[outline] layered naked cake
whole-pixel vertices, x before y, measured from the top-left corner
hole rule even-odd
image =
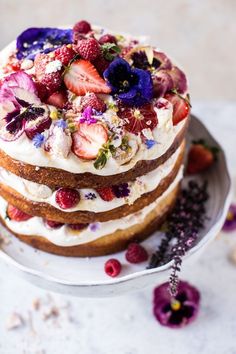
[[[185,150],[185,137],[188,125],[190,107],[188,97],[186,76],[161,50],[145,43],[144,38],[136,38],[111,32],[99,27],[93,27],[85,21],[80,21],[71,29],[45,28],[29,28],[0,53],[0,216],[2,224],[21,240],[44,251],[67,256],[99,256],[123,250],[132,241],[142,241],[161,225],[174,205],[183,175],[183,161]]]

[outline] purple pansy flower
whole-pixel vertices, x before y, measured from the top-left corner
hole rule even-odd
[[[82,118],[80,118],[80,123],[87,123],[88,125],[93,124],[97,122],[97,119],[93,117],[93,110],[91,106],[89,106],[83,111],[82,116]]]
[[[200,294],[198,290],[187,282],[181,281],[179,283],[178,293],[175,298],[171,297],[169,290],[169,283],[167,282],[159,286],[154,289],[153,310],[154,315],[160,324],[172,328],[178,328],[183,327],[188,324],[192,322],[196,317],[198,313],[199,309],[200,299]]]
[[[18,36],[16,45],[17,49],[17,59],[21,60],[25,58],[33,60],[38,52],[47,53],[54,50],[63,44],[67,44],[72,43],[73,39],[72,38],[73,34],[71,29],[46,28],[29,28],[23,32]]]
[[[40,106],[41,102],[37,95],[36,87],[33,81],[30,76],[23,72],[20,71],[16,73],[13,73],[6,77],[0,89],[1,120],[0,121],[0,136],[3,140],[10,141],[14,140],[22,134],[24,130],[25,121],[34,119],[44,114],[44,109]]]
[[[113,193],[114,193],[117,198],[123,198],[129,196],[130,192],[130,190],[128,184],[129,183],[125,183],[121,184],[112,186]]]
[[[104,77],[112,90],[112,94],[117,95],[120,100],[126,105],[131,106],[135,106],[139,107],[148,102],[152,99],[153,95],[153,84],[150,72],[144,70],[131,67],[127,61],[121,58],[117,58],[111,63],[104,73]]]
[[[232,204],[229,209],[227,215],[223,228],[223,232],[224,231],[228,232],[236,230],[236,204]]]

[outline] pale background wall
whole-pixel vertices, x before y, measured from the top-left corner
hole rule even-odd
[[[73,23],[80,19],[85,19],[118,30],[126,31],[136,34],[143,34],[150,35],[152,41],[166,51],[184,66],[190,80],[192,97],[196,99],[236,99],[236,0],[135,0],[131,1],[125,0],[6,0],[0,0],[0,48],[16,37],[19,32],[30,26],[41,26]]]

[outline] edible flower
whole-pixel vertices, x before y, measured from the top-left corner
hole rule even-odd
[[[187,282],[183,281],[179,282],[178,294],[174,298],[170,295],[168,282],[162,284],[154,289],[153,307],[153,311],[154,315],[157,320],[161,325],[166,326],[170,328],[180,328],[185,326],[194,321],[199,311],[200,298],[200,294],[198,290]]]
[[[73,34],[71,29],[46,28],[29,28],[24,31],[18,36],[16,44],[17,50],[17,59],[21,60],[26,58],[33,60],[37,53],[48,53],[63,45],[64,44],[68,44],[73,42],[72,38]]]
[[[152,99],[153,95],[153,85],[151,75],[148,71],[136,68],[132,68],[127,61],[121,58],[117,58],[111,63],[104,73],[104,77],[112,90],[112,95],[117,95],[120,100],[126,105],[139,107],[148,102]]]
[[[223,226],[223,231],[229,232],[232,231],[236,230],[236,204],[231,204],[231,205],[228,211],[225,222]]]
[[[82,118],[80,118],[80,123],[87,123],[88,125],[93,124],[97,122],[97,119],[93,117],[93,110],[91,106],[89,106],[83,111],[82,116]]]

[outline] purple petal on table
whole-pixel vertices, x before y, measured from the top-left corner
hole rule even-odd
[[[231,204],[231,205],[228,211],[225,222],[222,229],[227,232],[228,232],[236,230],[236,204]]]

